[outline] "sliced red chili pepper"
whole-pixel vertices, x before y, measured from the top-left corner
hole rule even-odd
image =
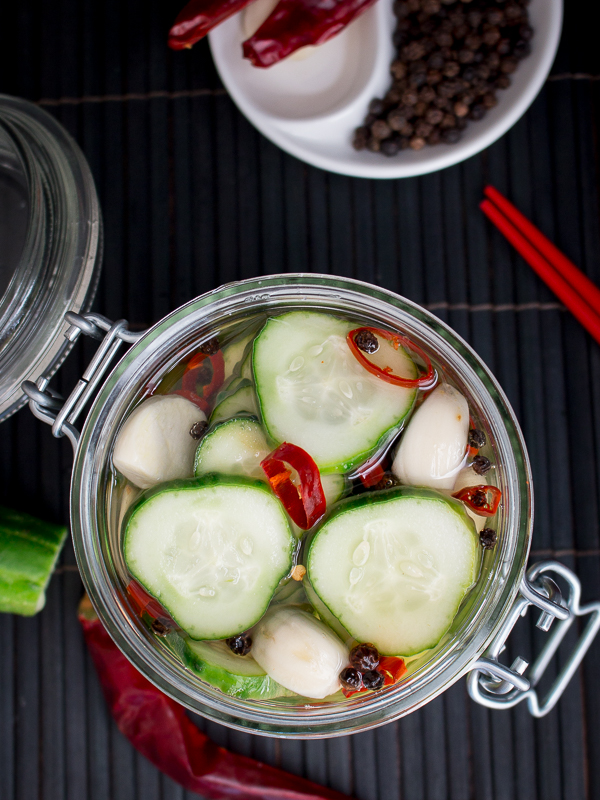
[[[131,580],[127,587],[127,591],[140,616],[147,614],[154,619],[162,621],[172,622],[171,618],[157,600],[147,593],[145,589],[135,580]]]
[[[171,394],[179,395],[185,398],[196,405],[196,406],[206,414],[208,414],[209,409],[209,405],[207,401],[203,398],[199,396],[194,392],[189,390],[184,389],[180,389],[172,392]]]
[[[283,504],[295,524],[303,530],[309,529],[322,517],[326,510],[326,502],[317,465],[308,453],[296,445],[283,443],[261,462],[261,466],[268,478],[273,491]],[[291,472],[287,469],[286,464],[292,467],[298,474],[300,481],[300,490],[295,486],[291,478]]]
[[[248,4],[251,0],[190,0],[177,17],[169,33],[168,40],[168,45],[171,49],[178,50],[189,48],[205,36],[211,29],[242,9]]]
[[[406,664],[402,658],[393,656],[385,656],[380,658],[379,664],[376,670],[384,675],[384,687],[393,685],[399,681],[402,676],[406,673]],[[360,689],[350,689],[342,688],[342,692],[346,698],[368,691],[363,685]]]
[[[351,330],[347,336],[347,342],[353,354],[361,364],[372,374],[384,381],[394,385],[410,388],[429,388],[436,381],[436,374],[429,358],[425,352],[408,338],[385,330],[371,327],[362,327]],[[424,363],[427,371],[418,378],[413,379],[395,375],[390,367],[381,368],[372,362],[356,343],[355,338],[360,332],[369,332],[390,342],[396,350],[401,346],[417,355]]]
[[[197,353],[190,360],[186,366],[182,379],[182,389],[196,393],[196,387],[199,374],[204,367],[204,362],[207,358],[212,368],[212,373],[210,382],[202,388],[202,397],[208,401],[217,390],[221,388],[224,380],[224,360],[222,351],[220,349],[216,354],[209,356],[203,353]]]
[[[453,494],[452,496],[462,501],[478,515],[487,517],[492,516],[496,513],[503,493],[496,487],[491,485],[479,485],[477,486],[468,486]]]

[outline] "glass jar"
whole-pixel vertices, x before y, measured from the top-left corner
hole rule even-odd
[[[363,730],[397,718],[419,708],[458,680],[479,658],[507,616],[518,593],[524,573],[530,543],[533,511],[530,468],[520,430],[505,396],[493,376],[471,348],[446,325],[420,307],[392,293],[356,281],[319,275],[282,275],[226,285],[179,308],[144,334],[123,358],[101,388],[86,419],[76,452],[72,483],[72,530],[78,563],[93,604],[112,637],[132,662],[158,687],[192,710],[230,726],[278,736],[332,736]],[[503,501],[497,521],[498,545],[484,553],[480,578],[465,600],[449,632],[435,648],[409,663],[408,676],[398,685],[374,694],[339,702],[246,701],[224,695],[195,676],[172,654],[164,640],[154,635],[137,614],[126,593],[128,578],[121,547],[118,510],[111,501],[115,478],[110,457],[118,430],[133,406],[203,338],[249,317],[276,314],[293,309],[309,309],[348,315],[362,323],[400,330],[432,356],[447,376],[467,397],[472,415],[483,422],[492,448]]]
[[[63,336],[69,326],[65,319],[65,312],[87,310],[92,302],[99,275],[101,236],[101,219],[98,201],[90,170],[78,146],[54,118],[32,104],[16,98],[0,95],[0,422],[28,401],[21,387],[24,380],[43,376],[49,380],[68,353],[72,343]]]

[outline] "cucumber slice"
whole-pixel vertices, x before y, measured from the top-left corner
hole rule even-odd
[[[237,341],[235,341],[223,348],[224,369],[225,382],[232,376],[236,376],[240,374],[242,363],[251,351],[251,346],[253,339],[253,335],[247,335]]]
[[[193,481],[169,484],[143,496],[133,508],[127,522],[124,538],[124,557],[131,574],[168,610],[175,621],[193,639],[224,639],[246,630],[256,623],[264,613],[280,580],[290,572],[295,543],[283,507],[263,483],[243,479],[212,476]]]
[[[204,436],[197,450],[195,464],[195,473],[197,477],[210,473],[221,473],[225,475],[240,475],[265,480],[266,476],[259,464],[270,452],[264,433],[258,422],[248,418],[235,418],[220,424]]]
[[[67,527],[44,522],[29,515],[10,510],[0,506],[0,612],[30,616],[41,610],[45,603],[45,591],[59,554],[67,535]]]
[[[346,492],[349,488],[349,483],[345,477],[338,473],[330,473],[321,475],[321,483],[328,507],[338,501]]]
[[[358,641],[371,641],[383,654],[410,656],[435,646],[450,626],[465,595],[474,582],[478,560],[478,541],[473,525],[460,503],[433,490],[400,487],[375,494],[363,495],[344,502],[320,528],[312,541],[307,558],[307,571],[312,587],[331,612]]]
[[[211,424],[217,422],[234,417],[242,413],[246,413],[255,416],[259,416],[259,410],[254,387],[245,381],[234,393],[229,395],[220,402],[213,410],[210,420]]]
[[[238,656],[232,653],[225,643],[221,641],[204,642],[181,637],[173,632],[168,638],[172,647],[186,666],[203,680],[228,695],[243,699],[264,700],[295,694],[269,677],[251,656]]]
[[[344,472],[363,462],[377,448],[385,445],[397,431],[412,408],[417,390],[391,385],[369,373],[353,355],[346,341],[346,335],[356,325],[323,313],[296,311],[269,319],[255,341],[253,351],[253,368],[262,418],[269,436],[277,442],[288,441],[300,446],[312,456],[322,471]],[[395,354],[396,363],[403,358],[404,375],[416,378],[416,366],[402,349]]]

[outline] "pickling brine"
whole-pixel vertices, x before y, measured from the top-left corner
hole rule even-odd
[[[112,456],[115,477],[112,497],[132,603],[157,637],[199,678],[225,694],[245,699],[283,703],[342,702],[358,694],[385,691],[406,678],[408,663],[446,638],[463,600],[478,580],[483,552],[496,545],[495,519],[503,497],[495,484],[495,463],[484,425],[436,360],[399,331],[364,325],[361,321],[320,312],[299,310],[250,320],[208,335],[167,374],[160,376],[121,425]]]

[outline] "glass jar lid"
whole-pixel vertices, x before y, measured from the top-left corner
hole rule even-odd
[[[63,318],[67,311],[86,311],[91,304],[98,280],[101,242],[101,216],[93,179],[86,161],[77,144],[53,117],[30,103],[16,98],[0,95],[0,421],[12,414],[28,400],[21,390],[22,381],[51,376],[61,364],[72,344],[63,337],[68,325]]]

